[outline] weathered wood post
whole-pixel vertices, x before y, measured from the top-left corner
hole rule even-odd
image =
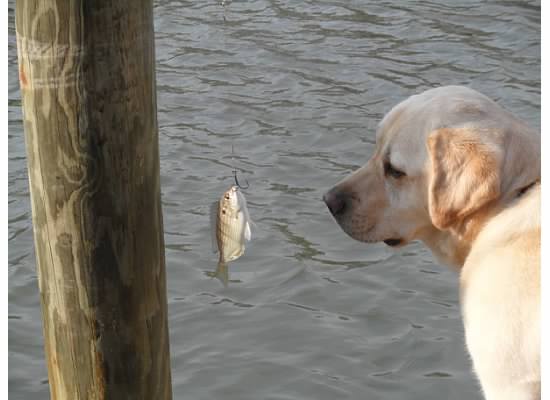
[[[17,0],[16,17],[19,64],[36,251],[50,389],[53,399],[133,399],[171,399],[171,389],[163,231],[160,192],[158,136],[156,113],[154,34],[152,0]]]

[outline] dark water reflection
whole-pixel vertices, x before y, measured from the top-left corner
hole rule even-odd
[[[320,199],[325,189],[365,162],[374,148],[374,128],[382,116],[397,102],[414,93],[442,84],[465,84],[482,91],[539,129],[540,125],[540,1],[442,1],[232,1],[224,9],[215,1],[159,1],[155,2],[158,102],[174,397],[194,399],[480,399],[464,348],[455,273],[435,263],[427,250],[417,242],[395,253],[382,245],[365,246],[347,239],[328,215]],[[9,392],[12,399],[45,399],[48,394],[43,352],[19,93],[17,79],[13,4],[10,0],[9,61]],[[231,144],[236,148],[236,165],[252,186],[246,193],[255,224],[254,237],[244,256],[231,265],[231,278],[242,281],[225,289],[203,274],[215,267],[216,258],[211,251],[207,206],[231,184]]]

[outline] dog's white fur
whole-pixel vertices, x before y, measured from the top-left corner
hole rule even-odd
[[[345,232],[357,240],[373,242],[399,238],[401,245],[416,239],[424,241],[439,259],[460,269],[461,299],[467,346],[487,400],[527,400],[540,399],[540,150],[539,135],[510,113],[485,96],[471,89],[458,86],[448,86],[430,90],[411,97],[394,107],[379,124],[375,154],[367,164],[333,188],[330,193],[345,199],[346,205],[335,217]],[[407,176],[395,177],[388,173],[388,164],[392,169],[404,172]]]

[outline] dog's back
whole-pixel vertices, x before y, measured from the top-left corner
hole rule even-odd
[[[540,399],[540,184],[535,184],[512,205],[490,220],[480,233],[474,244],[461,273],[461,293],[467,344],[474,357],[474,368],[479,376],[487,399]]]

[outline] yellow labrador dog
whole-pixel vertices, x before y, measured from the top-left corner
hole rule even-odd
[[[384,242],[390,246],[402,246],[414,239],[422,240],[441,261],[460,269],[461,302],[467,346],[487,400],[540,400],[540,136],[519,119],[482,94],[466,87],[448,86],[429,90],[411,97],[394,107],[379,124],[375,154],[364,166],[339,183],[324,196],[325,202],[342,229],[353,238],[365,242]]]

